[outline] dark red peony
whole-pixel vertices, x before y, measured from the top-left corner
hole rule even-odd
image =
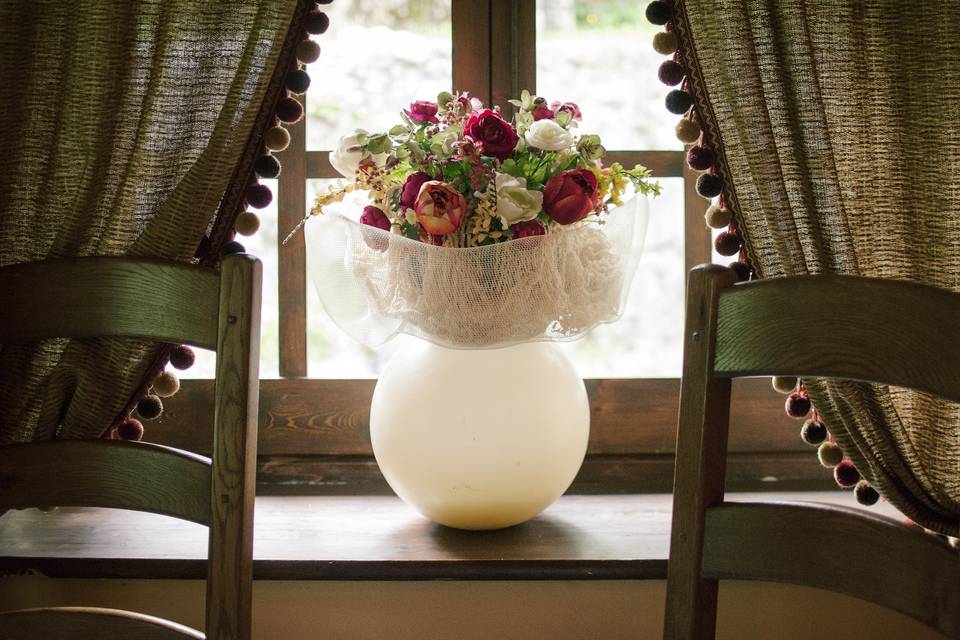
[[[482,155],[504,160],[510,156],[518,141],[518,136],[514,128],[497,113],[490,109],[484,109],[470,115],[464,127],[465,135],[480,146]]]
[[[364,208],[359,221],[363,225],[371,226],[384,231],[390,231],[391,227],[390,221],[381,209],[371,205]],[[379,251],[386,251],[389,240],[368,230],[361,229],[364,242],[372,249]]]
[[[538,121],[544,119],[554,119],[555,115],[554,111],[549,108],[545,106],[535,108],[532,113],[535,121]]]
[[[570,224],[582,220],[596,208],[599,198],[597,177],[592,171],[585,169],[571,169],[561,172],[550,179],[544,190],[543,209],[553,220],[560,224]]]
[[[408,176],[401,192],[399,203],[402,207],[409,208],[414,208],[420,189],[425,182],[432,180],[432,178],[429,174],[422,172],[417,172]]]

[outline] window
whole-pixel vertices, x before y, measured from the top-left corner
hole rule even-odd
[[[649,45],[656,28],[645,21],[642,4],[631,0],[340,0],[328,6],[332,28],[318,39],[324,53],[309,70],[313,81],[305,100],[307,117],[291,127],[292,145],[280,156],[283,166],[274,207],[264,212],[262,230],[244,244],[264,262],[262,378],[261,401],[267,420],[261,428],[261,481],[276,482],[283,490],[368,492],[384,490],[364,433],[373,380],[406,335],[374,351],[355,343],[326,318],[309,278],[310,254],[301,233],[283,247],[278,243],[305,215],[317,190],[338,177],[326,156],[340,135],[356,127],[387,128],[403,106],[416,99],[433,99],[441,90],[464,90],[508,110],[507,100],[525,88],[550,100],[578,102],[585,115],[581,129],[601,134],[610,161],[648,166],[663,185],[663,195],[652,202],[646,245],[623,319],[597,328],[582,340],[564,345],[589,383],[594,413],[590,453],[574,491],[668,490],[670,455],[673,446],[680,372],[685,273],[694,265],[711,260],[711,234],[702,221],[707,203],[694,192],[695,174],[686,167],[682,145],[673,136],[676,118],[665,110],[662,100],[668,89],[655,79],[662,57]],[[748,422],[746,431],[731,431],[732,471],[745,479],[740,488],[759,488],[761,478],[784,466],[782,456],[808,455],[788,425],[766,381],[745,381],[736,392],[747,399],[733,419]],[[814,476],[817,467],[805,457],[794,474]],[[214,367],[202,359],[191,373],[210,378]],[[773,452],[774,458],[759,460],[754,452]],[[737,463],[738,452],[751,455]]]

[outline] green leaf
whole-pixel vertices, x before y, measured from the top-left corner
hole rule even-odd
[[[403,125],[396,125],[388,131],[390,136],[396,137],[404,135],[409,133],[409,128]]]

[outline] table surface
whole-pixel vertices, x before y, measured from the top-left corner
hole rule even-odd
[[[432,579],[664,579],[668,554],[671,504],[670,494],[564,496],[539,516],[525,524],[498,531],[480,532],[460,531],[433,524],[392,496],[363,496],[257,497],[256,504],[254,579],[366,579],[389,580]],[[0,574],[36,572],[53,577],[200,579],[206,574],[207,527],[163,516],[109,509],[61,508],[48,513],[33,509],[6,512],[0,519]],[[727,495],[728,501],[811,501],[856,506],[851,492],[777,492]],[[869,510],[903,520],[894,508],[883,502]]]

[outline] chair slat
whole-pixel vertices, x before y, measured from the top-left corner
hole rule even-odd
[[[908,387],[960,402],[960,323],[960,297],[948,291],[916,283],[835,275],[819,275],[761,281],[727,288],[720,296],[715,374],[724,377],[790,375],[852,379]]]
[[[49,442],[0,446],[0,509],[52,506],[87,506],[136,510],[172,516],[206,525],[210,522],[210,490],[211,468],[209,461],[201,456],[153,444],[118,441],[57,441]]]
[[[168,342],[183,342],[209,349],[216,348],[219,277],[214,271],[191,265],[161,261],[106,257],[82,258],[19,264],[0,268],[0,343],[27,341],[56,337],[128,336]]]
[[[901,612],[953,638],[960,637],[960,555],[946,543],[917,529],[885,517],[839,506],[795,503],[727,503],[707,509],[702,572],[704,577],[712,579],[761,580],[811,586],[855,596]]]
[[[185,626],[155,617],[127,611],[86,607],[57,607],[21,610],[0,613],[0,638],[8,640],[100,640],[107,638],[146,640],[203,640],[204,634]]]

